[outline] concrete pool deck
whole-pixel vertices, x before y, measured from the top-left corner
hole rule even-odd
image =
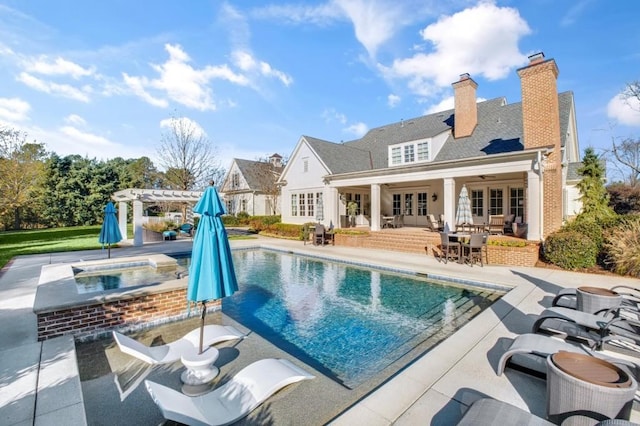
[[[331,246],[320,247],[293,241],[260,238],[256,240],[233,240],[232,247],[260,246],[341,260],[347,260],[466,281],[493,283],[511,286],[515,288],[451,336],[373,391],[359,397],[356,402],[336,413],[329,407],[316,423],[304,424],[369,425],[455,424],[472,401],[486,395],[513,404],[541,417],[545,415],[546,382],[510,369],[502,376],[496,376],[497,361],[514,336],[530,331],[535,316],[550,304],[552,296],[561,288],[588,285],[609,287],[622,284],[640,287],[640,280],[613,276],[593,275],[549,269],[499,266],[471,267],[454,263],[442,264],[430,256],[387,251]],[[0,380],[0,420],[7,425],[58,424],[85,424],[85,407],[91,407],[91,401],[83,400],[73,340],[65,337],[37,343],[35,315],[32,310],[40,270],[43,265],[106,258],[106,251],[93,251],[24,256],[15,259],[0,273],[0,363],[3,373]],[[247,420],[248,424],[268,418],[273,424],[300,424],[319,401],[331,404],[331,396],[312,401],[304,387],[319,386],[310,381],[294,385],[267,401],[268,411],[257,410]],[[112,250],[112,257],[136,256],[141,254],[189,251],[191,240],[148,244],[142,247],[124,247]],[[251,336],[222,369],[224,375],[237,370],[245,355],[255,351],[254,356],[271,356],[271,349],[260,345],[259,336]],[[156,406],[148,404],[139,410],[157,413]],[[640,413],[633,411],[632,420],[640,421]],[[233,347],[224,347],[226,354],[234,354]],[[334,395],[336,407],[341,404]],[[138,424],[132,416],[130,424]]]

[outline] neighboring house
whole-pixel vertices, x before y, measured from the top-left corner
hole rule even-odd
[[[575,214],[576,203],[566,203],[572,190],[567,184],[566,175],[573,162],[579,162],[579,149],[573,93],[557,93],[558,67],[553,59],[547,59],[541,53],[530,56],[530,63],[517,71],[521,79],[522,102],[510,104],[503,97],[477,103],[476,95],[477,83],[466,73],[454,84],[455,109],[401,121],[373,129],[360,139],[343,143],[335,143],[306,136],[300,138],[280,178],[282,189],[282,222],[300,224],[316,220],[318,202],[322,204],[322,223],[339,227],[345,227],[346,203],[354,200],[358,207],[356,224],[381,229],[381,215],[403,215],[404,226],[426,226],[427,214],[443,214],[445,221],[453,227],[460,190],[465,185],[471,200],[472,212],[479,221],[488,221],[489,215],[513,213],[528,224],[528,239],[541,240],[560,227],[566,218]]]
[[[276,183],[283,169],[282,156],[273,153],[268,162],[237,159],[233,159],[232,163],[220,189],[221,196],[224,201],[228,214],[236,215],[241,212],[245,212],[252,216],[259,215],[273,215],[280,214],[280,188]]]

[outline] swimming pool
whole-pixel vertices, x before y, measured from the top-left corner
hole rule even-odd
[[[222,300],[222,312],[262,336],[277,346],[349,388],[353,388],[374,376],[393,363],[428,340],[441,341],[504,294],[499,290],[447,285],[404,274],[361,267],[267,250],[242,250],[233,252],[235,267],[240,289],[232,296]],[[186,264],[187,259],[179,259],[178,263]]]

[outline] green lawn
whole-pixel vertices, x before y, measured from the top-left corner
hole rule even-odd
[[[100,249],[101,245],[98,241],[101,225],[94,226],[72,227],[45,229],[41,230],[15,231],[3,232],[0,233],[0,267],[3,267],[13,256],[71,251],[94,249]]]
[[[98,241],[101,225],[93,226],[69,227],[34,230],[0,232],[0,268],[4,267],[11,258],[18,255],[40,254],[45,253],[100,249],[102,246]],[[229,239],[237,239],[256,238],[252,236],[230,236]],[[128,235],[133,235],[132,225],[129,225]]]

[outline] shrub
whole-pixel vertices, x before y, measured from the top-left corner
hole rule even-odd
[[[622,275],[628,275],[640,278],[640,218],[636,217],[634,218],[629,218],[616,227],[610,230],[604,244],[604,248],[606,255],[606,263],[615,272]]]
[[[595,265],[598,252],[596,245],[590,238],[581,233],[573,231],[560,231],[549,236],[545,241],[543,247],[543,254],[545,259],[554,264],[564,269],[572,270],[591,267]]]
[[[235,216],[231,215],[223,215],[222,217],[222,221],[225,226],[237,226],[239,225],[239,221]]]
[[[174,230],[179,226],[175,222],[169,221],[159,221],[155,222],[151,222],[143,224],[143,228],[147,229],[154,232],[163,232],[169,230]]]
[[[249,224],[250,221],[249,220],[251,216],[246,212],[244,211],[240,211],[242,212],[237,213],[236,217],[240,225],[245,225]]]

